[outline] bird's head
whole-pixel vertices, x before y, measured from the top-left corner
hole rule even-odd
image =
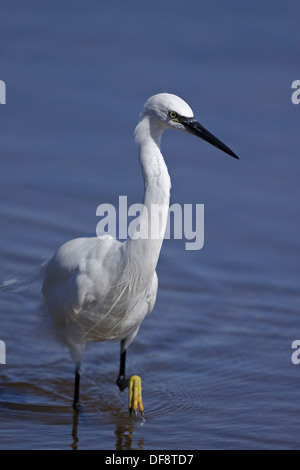
[[[179,97],[175,95],[167,93],[160,93],[149,98],[145,104],[140,118],[148,117],[157,126],[162,130],[170,128],[188,132],[204,140],[235,158],[238,159],[237,155],[217,138],[203,127],[200,123],[195,120],[193,112],[189,105]]]

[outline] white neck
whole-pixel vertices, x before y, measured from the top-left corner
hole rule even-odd
[[[139,144],[140,158],[145,186],[144,202],[138,225],[127,241],[128,252],[142,263],[145,274],[153,275],[159,256],[166,228],[169,208],[171,182],[165,162],[160,150],[160,146],[161,138],[164,128],[158,125],[148,116],[143,116],[135,131],[136,142]]]

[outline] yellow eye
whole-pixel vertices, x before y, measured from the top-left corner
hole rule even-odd
[[[172,111],[170,111],[169,115],[173,120],[177,118],[178,116],[176,112]]]

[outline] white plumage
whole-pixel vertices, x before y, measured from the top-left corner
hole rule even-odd
[[[141,275],[142,268],[141,261],[138,256],[129,254],[126,244],[110,238],[99,238],[80,238],[68,242],[59,249],[49,263],[45,276],[43,292],[55,324],[59,329],[63,329],[65,337],[75,363],[81,362],[86,344],[91,341],[120,340],[126,340],[125,349],[134,338],[141,323],[147,314],[151,312],[155,302],[157,290],[157,277],[155,272]]]
[[[157,281],[156,268],[166,227],[169,205],[171,183],[167,168],[160,150],[161,135],[166,128],[188,131],[200,137],[233,156],[237,158],[233,152],[207,131],[194,119],[192,110],[182,99],[172,94],[163,93],[151,97],[146,103],[135,131],[135,138],[138,145],[145,186],[144,207],[134,234],[123,243],[109,237],[79,238],[68,242],[58,249],[46,268],[43,289],[45,300],[56,326],[62,330],[79,374],[79,367],[87,342],[94,341],[120,340],[125,351],[136,335],[143,320],[153,309],[157,293]],[[159,205],[161,216],[158,228],[159,237],[151,239],[150,213],[152,204]],[[145,228],[149,236],[142,239],[137,236]]]

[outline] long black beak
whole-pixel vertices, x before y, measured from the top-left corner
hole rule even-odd
[[[198,122],[194,119],[181,119],[180,121],[185,127],[188,132],[196,136],[201,138],[224,152],[237,159],[239,158],[234,152],[208,131]]]

